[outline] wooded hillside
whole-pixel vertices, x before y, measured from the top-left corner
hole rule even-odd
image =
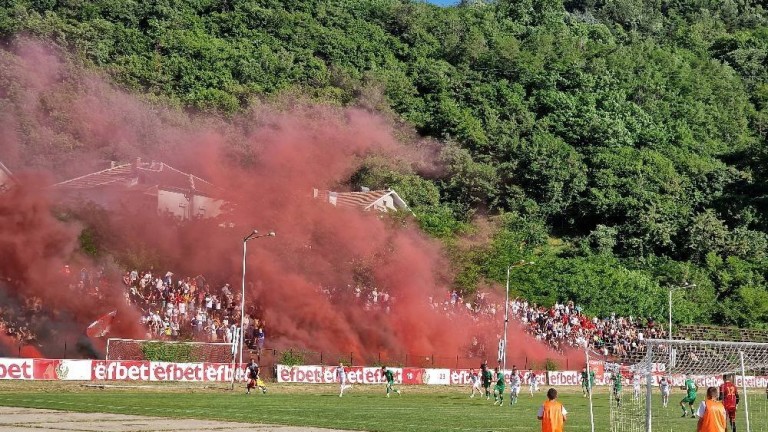
[[[0,0],[0,33],[6,40],[20,34],[51,39],[132,92],[152,94],[181,107],[231,114],[243,109],[253,98],[297,92],[331,104],[354,105],[396,114],[423,134],[440,140],[446,171],[440,178],[425,178],[414,172],[394,171],[372,164],[350,178],[351,186],[393,187],[410,203],[424,230],[445,241],[458,268],[457,289],[472,291],[484,280],[504,281],[507,263],[532,258],[538,265],[515,270],[512,289],[536,302],[574,299],[591,313],[666,316],[666,285],[687,281],[699,287],[677,296],[676,317],[683,322],[768,327],[768,150],[768,13],[758,2],[742,0],[533,0],[465,1],[458,7],[442,8],[414,1],[226,0],[151,1],[115,0]],[[472,218],[491,219],[494,230],[489,242],[464,242],[456,240],[473,234]]]

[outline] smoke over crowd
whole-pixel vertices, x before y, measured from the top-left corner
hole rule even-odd
[[[257,299],[270,328],[270,346],[365,354],[435,353],[464,356],[472,339],[488,337],[490,361],[496,357],[495,343],[502,322],[476,322],[465,316],[449,317],[429,305],[429,298],[446,298],[454,275],[440,243],[425,236],[412,221],[336,207],[312,198],[312,190],[345,190],[351,176],[369,156],[417,171],[434,169],[427,146],[417,140],[403,142],[389,118],[363,110],[325,106],[289,98],[269,103],[254,101],[249,112],[227,119],[201,113],[184,113],[118,89],[105,78],[63,59],[62,54],[40,43],[21,40],[0,52],[0,160],[17,172],[17,186],[0,196],[0,303],[9,309],[28,296],[42,297],[46,310],[47,334],[43,335],[41,355],[60,355],[57,347],[46,350],[45,339],[81,334],[85,325],[100,314],[118,308],[120,319],[111,336],[141,337],[137,311],[131,310],[119,292],[108,293],[97,302],[74,294],[61,284],[60,273],[64,265],[103,267],[81,251],[78,240],[85,223],[66,216],[79,213],[77,202],[62,203],[51,183],[109,167],[109,161],[159,160],[198,175],[214,184],[229,204],[227,212],[216,220],[195,222],[188,226],[162,222],[154,209],[132,207],[130,201],[104,211],[107,254],[120,267],[120,251],[141,250],[158,259],[169,270],[214,275],[239,287],[243,237],[254,229],[275,231],[278,236],[249,242],[247,299]],[[322,289],[330,287],[342,291],[354,286],[361,274],[395,298],[390,312],[365,310],[344,296],[328,296]],[[554,356],[511,325],[509,355],[539,359]],[[15,355],[6,342],[6,354]]]

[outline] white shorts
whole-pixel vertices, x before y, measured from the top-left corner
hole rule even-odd
[[[662,389],[661,392],[662,395],[664,396],[668,396],[670,395],[670,391],[669,389],[665,389],[667,390]]]
[[[480,380],[479,380],[475,382],[474,383],[472,386],[474,388],[480,389],[482,388],[482,384]]]
[[[520,392],[520,386],[518,385],[514,385],[516,386],[511,386],[510,390],[511,394],[518,395]]]

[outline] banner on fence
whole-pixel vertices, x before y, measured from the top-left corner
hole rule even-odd
[[[276,377],[278,382],[291,383],[310,383],[329,384],[339,382],[336,373],[336,366],[302,365],[293,366],[277,365]],[[345,367],[347,382],[351,384],[382,384],[386,382],[383,376],[381,369],[377,367],[353,367]],[[394,376],[395,382],[399,384],[403,383],[403,368],[388,368],[393,372]]]
[[[244,375],[245,365],[234,368],[232,364],[212,363],[184,363],[141,361],[0,358],[0,380],[57,380],[80,381],[131,381],[154,382],[172,381],[183,382],[231,382],[235,372],[237,380]],[[417,385],[471,385],[472,369],[407,368],[391,368],[396,384]],[[283,383],[328,384],[338,383],[335,366],[307,365],[294,366],[276,365],[276,381]],[[562,386],[579,386],[581,382],[581,371],[533,371],[539,385]],[[348,384],[384,384],[385,380],[379,367],[354,366],[345,368]],[[692,376],[699,387],[717,386],[722,383],[722,376]],[[768,376],[746,376],[745,381],[746,387],[765,389],[768,385]],[[611,372],[598,370],[596,374],[596,385],[609,385]],[[685,376],[674,374],[671,378],[672,386],[682,386]],[[529,385],[531,371],[520,370],[523,385]],[[632,381],[632,371],[621,371],[627,385]],[[664,371],[657,370],[653,375],[653,382],[656,386]],[[737,375],[734,383],[741,388],[743,379]],[[504,371],[505,377],[508,382],[511,371]]]

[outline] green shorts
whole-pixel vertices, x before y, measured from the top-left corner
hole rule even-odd
[[[691,405],[694,404],[694,403],[696,399],[696,395],[687,395],[682,401],[682,403],[687,403]]]
[[[500,393],[498,394],[503,394],[505,390],[505,386],[503,385],[495,385],[494,387],[494,391]]]

